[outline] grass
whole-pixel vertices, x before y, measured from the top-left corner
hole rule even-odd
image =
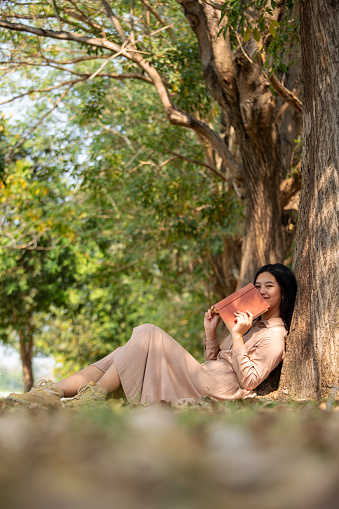
[[[62,409],[48,410],[36,407],[28,409],[0,406],[0,491],[5,509],[85,509],[93,507],[127,509],[198,509],[224,507],[240,509],[333,509],[339,506],[339,405],[325,411],[315,402],[274,402],[263,399],[252,401],[218,402],[204,399],[192,405],[155,405],[147,407],[126,405],[120,400],[111,400],[103,407],[92,409]]]

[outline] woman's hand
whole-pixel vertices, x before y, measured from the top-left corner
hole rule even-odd
[[[254,318],[252,313],[251,312],[247,310],[246,312],[242,312],[238,311],[239,312],[234,313],[235,317],[235,320],[236,324],[232,330],[232,336],[242,336],[249,330],[252,325],[253,321]]]
[[[221,320],[221,319],[220,315],[213,312],[211,308],[205,313],[204,318],[204,325],[206,336],[207,341],[210,340],[214,339],[217,337],[216,332],[218,326]]]

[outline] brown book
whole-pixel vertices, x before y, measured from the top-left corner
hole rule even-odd
[[[252,283],[251,283],[237,291],[228,297],[213,305],[212,309],[214,313],[219,314],[226,325],[231,332],[235,324],[235,317],[234,313],[238,311],[245,312],[249,310],[254,316],[256,318],[264,313],[269,309],[269,305]]]

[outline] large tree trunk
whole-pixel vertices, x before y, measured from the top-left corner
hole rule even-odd
[[[309,0],[300,0],[300,33],[302,53],[303,85],[303,143],[302,186],[299,217],[294,264],[298,285],[298,294],[280,387],[280,392],[294,398],[327,397],[333,386],[339,386],[339,338],[338,315],[339,304],[338,213],[339,180],[338,171],[339,150],[338,129],[339,108],[338,59],[339,49],[338,40],[339,14],[337,1]]]
[[[242,148],[244,165],[246,200],[246,228],[243,243],[243,251],[240,275],[238,283],[238,288],[252,280],[259,267],[267,263],[283,262],[286,252],[282,224],[282,216],[279,191],[280,179],[280,171],[279,158],[280,146],[278,140],[274,140],[270,134],[271,124],[261,131],[262,138],[261,143],[253,136],[252,140],[248,139]]]

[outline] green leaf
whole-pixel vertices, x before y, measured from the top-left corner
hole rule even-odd
[[[275,0],[271,0],[271,4],[273,10],[274,8],[275,10],[276,4]]]
[[[279,64],[279,68],[284,72],[286,72],[284,73],[288,72],[288,70],[286,66],[283,62],[280,62]]]
[[[265,20],[263,19],[262,18],[259,22],[260,31],[263,32],[264,32],[266,27]]]
[[[250,36],[251,28],[252,27],[248,26],[245,32],[244,37],[244,42],[247,42],[248,41]]]
[[[240,24],[242,33],[243,35],[244,30],[245,16],[246,15],[242,15],[241,19],[240,20]]]
[[[277,33],[273,25],[270,22],[269,28],[269,32],[270,32],[272,36],[276,38],[277,34]]]
[[[276,20],[272,19],[271,18],[270,23],[276,27],[280,27],[280,25]]]
[[[227,13],[227,12],[226,8],[223,8],[222,10],[220,19],[218,24],[220,24]],[[223,7],[226,7],[226,3],[225,6]]]
[[[222,33],[224,34],[224,38],[226,38],[227,32],[227,25],[226,27],[222,27],[219,31],[217,35],[217,38],[219,38],[219,37]]]
[[[260,34],[257,28],[255,28],[253,32],[253,36],[256,41],[259,42],[260,40]]]

